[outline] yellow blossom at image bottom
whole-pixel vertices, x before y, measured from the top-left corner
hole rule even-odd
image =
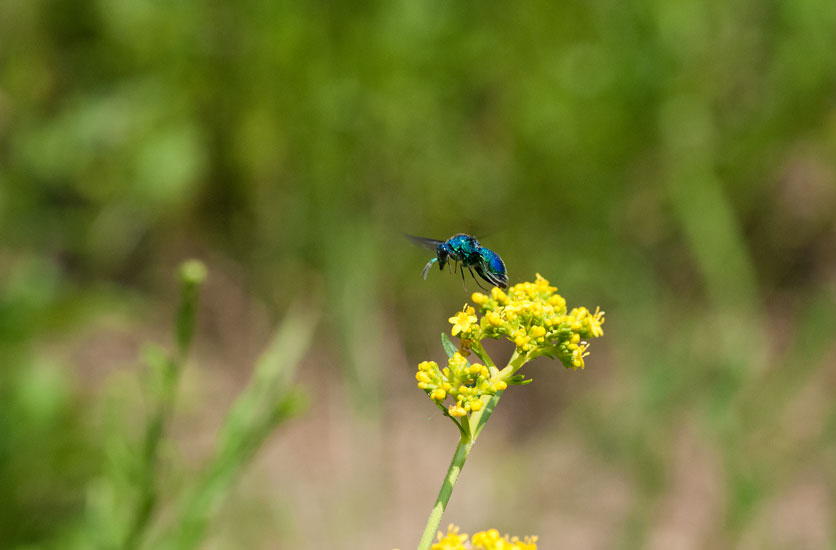
[[[474,549],[492,550],[536,550],[538,537],[534,536],[526,536],[522,541],[517,537],[500,536],[499,532],[495,528],[490,530],[474,534],[472,540],[472,545]]]
[[[503,536],[495,529],[475,533],[468,544],[468,535],[459,533],[459,528],[451,524],[446,534],[439,532],[437,541],[430,549],[435,550],[537,550],[537,536],[526,537],[522,540],[516,537]]]

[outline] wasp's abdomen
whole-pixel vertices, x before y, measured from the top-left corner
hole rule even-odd
[[[507,287],[507,274],[505,266],[499,255],[489,249],[482,247],[480,251],[488,272],[496,278],[496,282],[503,283],[496,286]]]

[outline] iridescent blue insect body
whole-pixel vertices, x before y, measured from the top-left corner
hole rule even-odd
[[[449,262],[454,268],[459,267],[464,281],[464,270],[468,269],[478,284],[477,275],[490,284],[504,289],[508,288],[508,279],[505,266],[499,255],[489,249],[482,246],[475,237],[465,234],[457,234],[444,241],[406,235],[412,242],[436,252],[436,257],[429,260],[421,273],[424,280],[433,264],[437,262],[441,271]]]

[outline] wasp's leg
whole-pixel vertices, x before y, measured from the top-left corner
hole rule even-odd
[[[426,280],[427,276],[428,273],[433,263],[437,262],[437,258],[432,258],[432,259],[428,261],[428,262],[423,269],[421,275],[424,280]]]
[[[465,279],[464,272],[464,267],[463,265],[460,269],[461,276],[463,283],[463,287],[465,291],[466,293],[467,291]]]
[[[482,265],[476,265],[474,267],[478,275],[489,284],[496,286],[500,288],[507,288],[507,282],[501,279],[495,275],[485,270]]]
[[[474,273],[472,268],[468,268],[472,277],[479,287],[484,290],[488,291],[490,290],[481,285],[479,281]]]

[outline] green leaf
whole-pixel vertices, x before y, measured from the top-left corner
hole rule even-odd
[[[453,357],[454,353],[458,352],[458,348],[454,345],[447,334],[448,333],[442,333],[441,336],[442,345],[449,359]]]
[[[530,383],[534,380],[530,378],[526,380],[522,374],[518,374],[511,377],[508,381],[508,385],[525,385]]]

